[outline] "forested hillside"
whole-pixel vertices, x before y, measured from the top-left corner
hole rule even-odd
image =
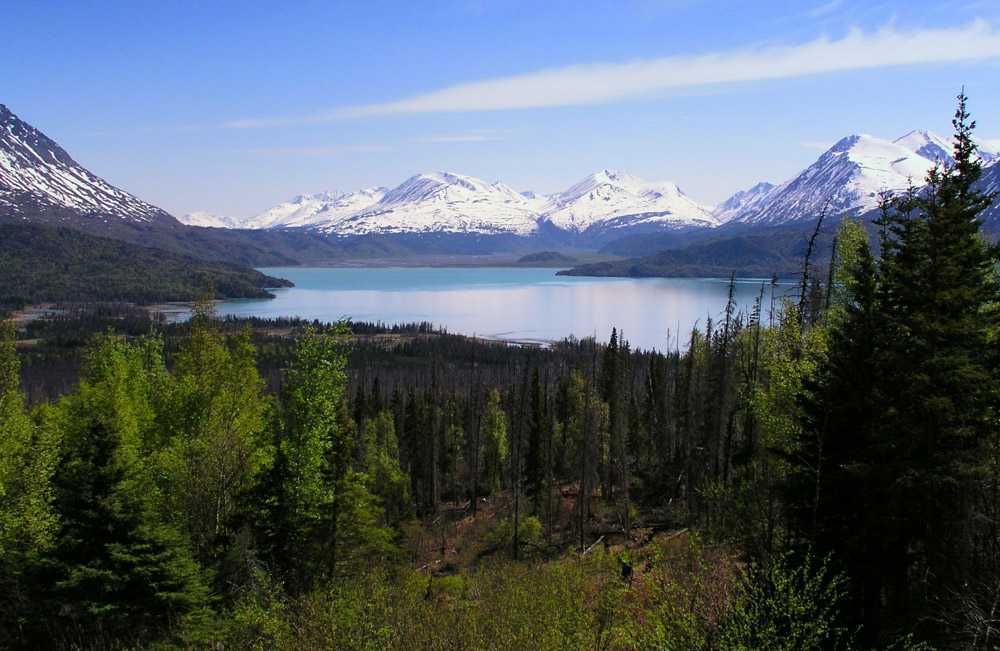
[[[884,200],[877,257],[862,226],[850,220],[839,226],[831,269],[819,273],[809,247],[800,268],[799,300],[777,300],[766,282],[751,313],[737,313],[734,302],[672,352],[635,351],[615,334],[608,343],[570,340],[544,348],[507,346],[439,332],[427,325],[312,324],[296,321],[220,321],[203,300],[189,323],[166,325],[128,308],[98,307],[27,325],[18,345],[12,323],[0,335],[0,640],[1,646],[50,648],[637,649],[996,649],[1000,584],[1000,361],[997,357],[997,251],[980,237],[978,216],[994,197],[973,190],[981,169],[972,143],[972,123],[960,98],[954,166],[930,172],[931,193]]]
[[[267,276],[250,268],[234,264],[210,262],[164,251],[93,236],[65,228],[36,225],[0,225],[0,306],[17,306],[42,302],[128,301],[141,303],[193,300],[203,293],[206,287],[213,286],[218,297],[235,298],[262,298],[272,296],[266,288],[289,286],[289,281]]]
[[[648,256],[580,265],[559,273],[563,275],[586,276],[651,277],[727,277],[734,272],[741,277],[787,277],[801,274],[801,259],[810,233],[799,229],[782,229],[764,234],[746,234],[729,236],[706,242],[694,243],[679,249],[666,249]],[[822,232],[815,253],[817,257],[822,253],[829,256],[832,232]]]

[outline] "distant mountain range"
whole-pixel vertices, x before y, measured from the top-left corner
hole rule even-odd
[[[439,172],[417,174],[394,188],[376,187],[350,192],[325,192],[298,196],[251,218],[226,217],[202,212],[185,215],[180,220],[104,180],[76,163],[59,145],[0,104],[0,222],[56,225],[200,258],[261,266],[329,262],[346,259],[390,259],[415,255],[502,254],[517,256],[541,251],[589,249],[617,256],[639,256],[780,227],[784,233],[807,229],[824,210],[831,222],[843,216],[870,214],[883,191],[898,192],[921,184],[930,167],[951,162],[950,141],[927,131],[912,131],[892,141],[865,135],[843,137],[800,173],[778,186],[764,181],[734,194],[714,208],[697,202],[671,182],[648,182],[615,170],[600,170],[561,192],[543,195],[457,173]],[[1000,191],[1000,155],[983,149],[980,154],[985,164],[981,188]],[[983,214],[988,230],[1000,233],[1000,204]],[[737,249],[714,245],[713,265]],[[692,270],[698,266],[689,256],[684,263]],[[753,247],[743,246],[742,253],[759,250]],[[783,243],[795,239],[782,234]]]
[[[613,170],[599,170],[563,192],[547,195],[519,191],[501,183],[488,183],[478,178],[447,172],[417,174],[394,189],[379,187],[344,193],[330,192],[302,195],[246,220],[214,218],[198,212],[181,218],[187,224],[228,228],[269,229],[306,229],[336,236],[430,233],[503,234],[522,236],[558,233],[574,236],[585,245],[641,232],[719,228],[727,224],[774,226],[813,220],[825,209],[828,216],[858,215],[876,208],[880,192],[903,192],[911,183],[919,187],[931,166],[952,163],[950,142],[930,131],[912,131],[892,141],[861,134],[842,138],[799,174],[778,186],[765,181],[736,193],[714,208],[697,202],[670,182],[653,183]],[[980,152],[990,172],[995,172],[996,153]]]
[[[638,229],[711,228],[719,225],[710,208],[698,204],[672,183],[651,183],[612,170],[602,170],[589,176],[565,191],[548,196],[518,191],[500,182],[492,183],[470,176],[446,172],[421,173],[408,179],[395,188],[370,188],[348,193],[326,192],[298,196],[259,215],[242,221],[196,213],[184,216],[181,220],[191,225],[226,228],[273,229],[307,229],[337,236],[383,235],[425,233],[502,234],[526,237],[554,231],[572,235],[585,235]]]

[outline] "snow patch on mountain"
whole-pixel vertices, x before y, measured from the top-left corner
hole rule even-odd
[[[335,235],[350,235],[435,232],[527,235],[537,232],[541,223],[546,221],[564,230],[579,232],[598,226],[614,230],[633,226],[656,227],[713,227],[719,224],[710,209],[692,200],[673,183],[649,183],[635,177],[608,170],[603,170],[589,176],[566,191],[550,196],[518,191],[502,182],[489,183],[475,177],[448,172],[432,172],[415,175],[391,190],[380,188],[345,194],[325,193],[297,197],[242,223],[246,228],[283,228],[304,227]]]
[[[950,164],[954,162],[952,155],[953,143],[937,134],[927,130],[913,130],[897,139],[894,142],[927,159],[944,164]]]
[[[979,217],[984,223],[991,225],[991,230],[996,231],[998,223],[1000,225],[1000,158],[995,157],[988,163],[984,167],[980,179],[977,183],[976,189],[982,192],[998,196],[993,202]]]
[[[769,192],[765,199],[737,214],[732,220],[743,223],[773,225],[802,220],[815,219],[825,210],[831,215],[864,211],[877,206],[880,192],[905,190],[911,183],[915,186],[922,185],[927,171],[936,163],[900,144],[866,135],[851,135],[840,140],[815,162],[798,175]]]
[[[35,128],[21,120],[5,106],[0,103],[0,214],[27,216],[53,208],[67,209],[100,219],[116,218],[126,221],[146,223],[172,218],[160,209],[106,182],[78,164],[59,145]]]
[[[322,232],[339,235],[352,235],[427,232],[441,232],[527,235],[537,230],[538,201],[523,196],[508,186],[499,182],[491,184],[477,178],[448,172],[421,173],[408,179],[394,189],[388,191],[373,205],[336,220],[329,220],[315,227]]]
[[[776,186],[769,182],[760,182],[750,188],[736,192],[716,207],[713,214],[720,223],[724,223],[734,218],[742,211],[749,210],[765,201],[767,196]]]
[[[243,220],[237,218],[219,215],[213,213],[201,211],[188,213],[178,218],[178,221],[186,225],[199,227],[237,229],[245,228]]]
[[[719,223],[712,214],[711,209],[694,201],[680,190],[678,186],[670,182],[650,183],[633,176],[605,169],[589,176],[565,191],[551,196],[543,209],[544,218],[556,226],[566,230],[580,232],[602,222],[614,221],[619,227],[655,223],[671,226],[693,226],[714,227]]]
[[[377,187],[347,193],[325,192],[308,195],[299,195],[256,216],[244,221],[244,227],[255,229],[280,228],[300,228],[319,227],[338,222],[344,218],[369,207],[380,201],[387,191],[387,188]]]

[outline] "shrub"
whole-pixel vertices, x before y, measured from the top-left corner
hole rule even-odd
[[[519,548],[522,556],[532,556],[541,551],[543,536],[543,528],[539,519],[534,516],[528,516],[520,519],[519,528]],[[486,537],[486,549],[490,551],[496,551],[507,548],[513,548],[513,521],[509,518],[503,518]]]
[[[832,572],[827,560],[817,564],[810,555],[799,564],[794,564],[788,555],[776,559],[768,565],[751,564],[741,576],[739,590],[720,629],[720,648],[730,650],[798,650],[850,648],[851,640],[850,632],[837,624],[840,605],[845,595],[845,580],[842,575]]]

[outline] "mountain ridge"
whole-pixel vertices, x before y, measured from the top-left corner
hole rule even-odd
[[[418,173],[391,189],[381,187],[346,193],[320,193],[299,196],[239,223],[242,227],[256,229],[305,228],[337,236],[414,233],[461,233],[537,235],[552,227],[573,236],[594,229],[713,227],[717,225],[710,208],[693,201],[671,182],[654,183],[609,170],[602,170],[590,175],[563,192],[547,195],[518,191],[501,182],[489,183],[473,176],[444,171]]]
[[[698,203],[672,182],[649,182],[612,169],[598,170],[561,192],[543,195],[453,172],[426,172],[414,175],[393,188],[373,187],[353,192],[326,192],[300,195],[248,220],[195,212],[176,219],[166,212],[114,186],[79,165],[59,145],[0,104],[0,222],[27,222],[67,226],[102,236],[207,259],[262,266],[317,263],[426,254],[437,255],[529,252],[559,249],[600,249],[606,253],[630,255],[690,245],[707,237],[740,234],[747,229],[810,223],[826,208],[829,218],[870,212],[881,190],[898,190],[921,183],[926,170],[943,159],[948,141],[928,131],[914,130],[892,141],[861,134],[844,137],[798,175],[777,186],[764,181],[734,194],[714,208]],[[983,186],[995,188],[1000,167],[992,152],[980,151],[985,164]],[[1000,229],[996,206],[984,217],[990,229]]]
[[[95,220],[106,220],[110,217],[135,224],[146,225],[159,223],[175,226],[179,222],[165,211],[144,201],[104,180],[77,163],[64,149],[39,130],[17,117],[6,105],[0,104],[0,214],[16,218],[31,214],[45,215],[48,221],[56,223],[64,221],[67,210]]]

